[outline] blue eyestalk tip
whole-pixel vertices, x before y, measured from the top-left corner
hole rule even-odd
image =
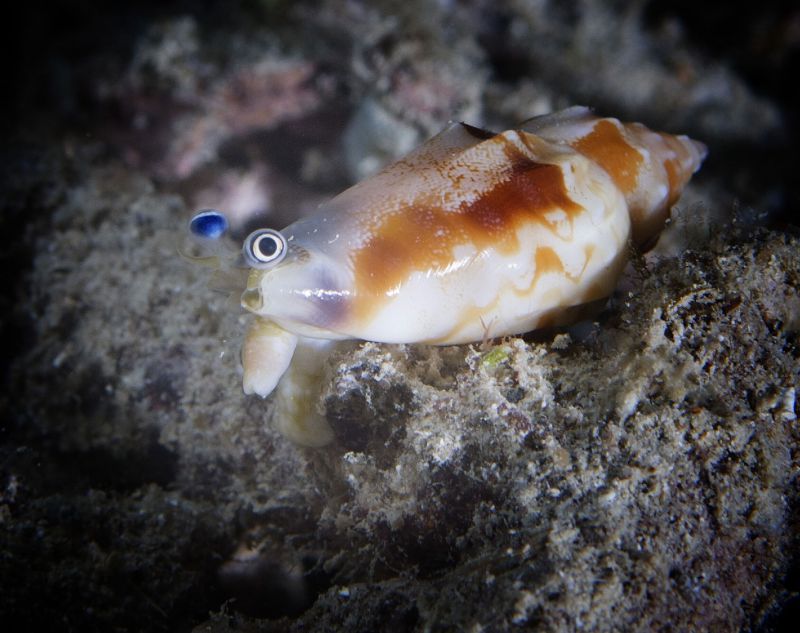
[[[200,238],[216,240],[223,236],[228,229],[228,222],[225,216],[221,212],[211,209],[207,209],[199,212],[191,219],[189,226],[191,233]]]

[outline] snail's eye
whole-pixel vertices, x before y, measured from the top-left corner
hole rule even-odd
[[[199,212],[192,218],[189,224],[190,232],[197,237],[214,240],[219,238],[226,233],[228,226],[228,222],[225,216],[221,212],[211,209],[207,209]]]
[[[287,241],[281,233],[272,229],[259,229],[250,234],[244,242],[243,253],[246,260],[251,267],[264,269],[274,266],[284,258],[288,249]]]

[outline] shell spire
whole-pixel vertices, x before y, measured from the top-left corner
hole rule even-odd
[[[631,230],[633,243],[645,250],[654,245],[669,216],[670,208],[680,196],[689,179],[700,167],[707,154],[705,145],[686,136],[653,131],[640,123],[623,123],[614,118],[599,118],[588,107],[575,106],[565,110],[531,119],[522,124],[519,128],[553,142],[564,143],[597,163],[607,172],[625,197],[631,219]]]

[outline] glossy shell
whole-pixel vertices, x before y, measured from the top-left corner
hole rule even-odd
[[[453,125],[407,157],[321,206],[317,213],[283,229],[291,249],[284,263],[268,271],[252,271],[243,305],[296,334],[328,338],[357,338],[383,342],[461,343],[521,332],[563,321],[565,310],[609,295],[624,264],[629,236],[640,245],[653,240],[663,226],[670,207],[706,153],[703,146],[687,138],[655,133],[638,124],[621,125],[617,120],[596,118],[586,108],[572,108],[560,113],[534,119],[516,129],[494,135],[461,123]]]
[[[307,409],[328,340],[352,338],[395,343],[455,344],[518,333],[575,319],[582,307],[609,296],[625,263],[631,241],[642,249],[652,245],[665,224],[670,208],[706,155],[705,146],[686,137],[654,132],[639,124],[596,117],[586,108],[576,107],[529,121],[512,130],[496,134],[461,123],[454,124],[403,159],[322,205],[314,215],[299,220],[282,230],[286,256],[273,266],[254,260],[241,305],[258,316],[246,338],[243,355],[245,392],[265,396],[278,387],[278,408],[284,432],[303,444],[322,444],[330,440],[330,430]]]

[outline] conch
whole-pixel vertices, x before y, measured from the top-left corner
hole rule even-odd
[[[644,125],[595,116],[587,107],[576,107],[528,120],[512,130],[495,133],[457,122],[400,160],[320,206],[318,210],[279,231],[268,228],[255,231],[244,241],[243,252],[251,271],[240,304],[255,315],[243,344],[244,391],[266,397],[276,390],[275,421],[285,434],[303,445],[320,446],[332,440],[332,432],[316,408],[324,356],[339,339],[358,339],[390,343],[459,344],[569,323],[580,316],[583,308],[609,296],[626,262],[631,243],[643,251],[656,242],[676,200],[707,154],[704,145],[687,137],[651,131]]]

